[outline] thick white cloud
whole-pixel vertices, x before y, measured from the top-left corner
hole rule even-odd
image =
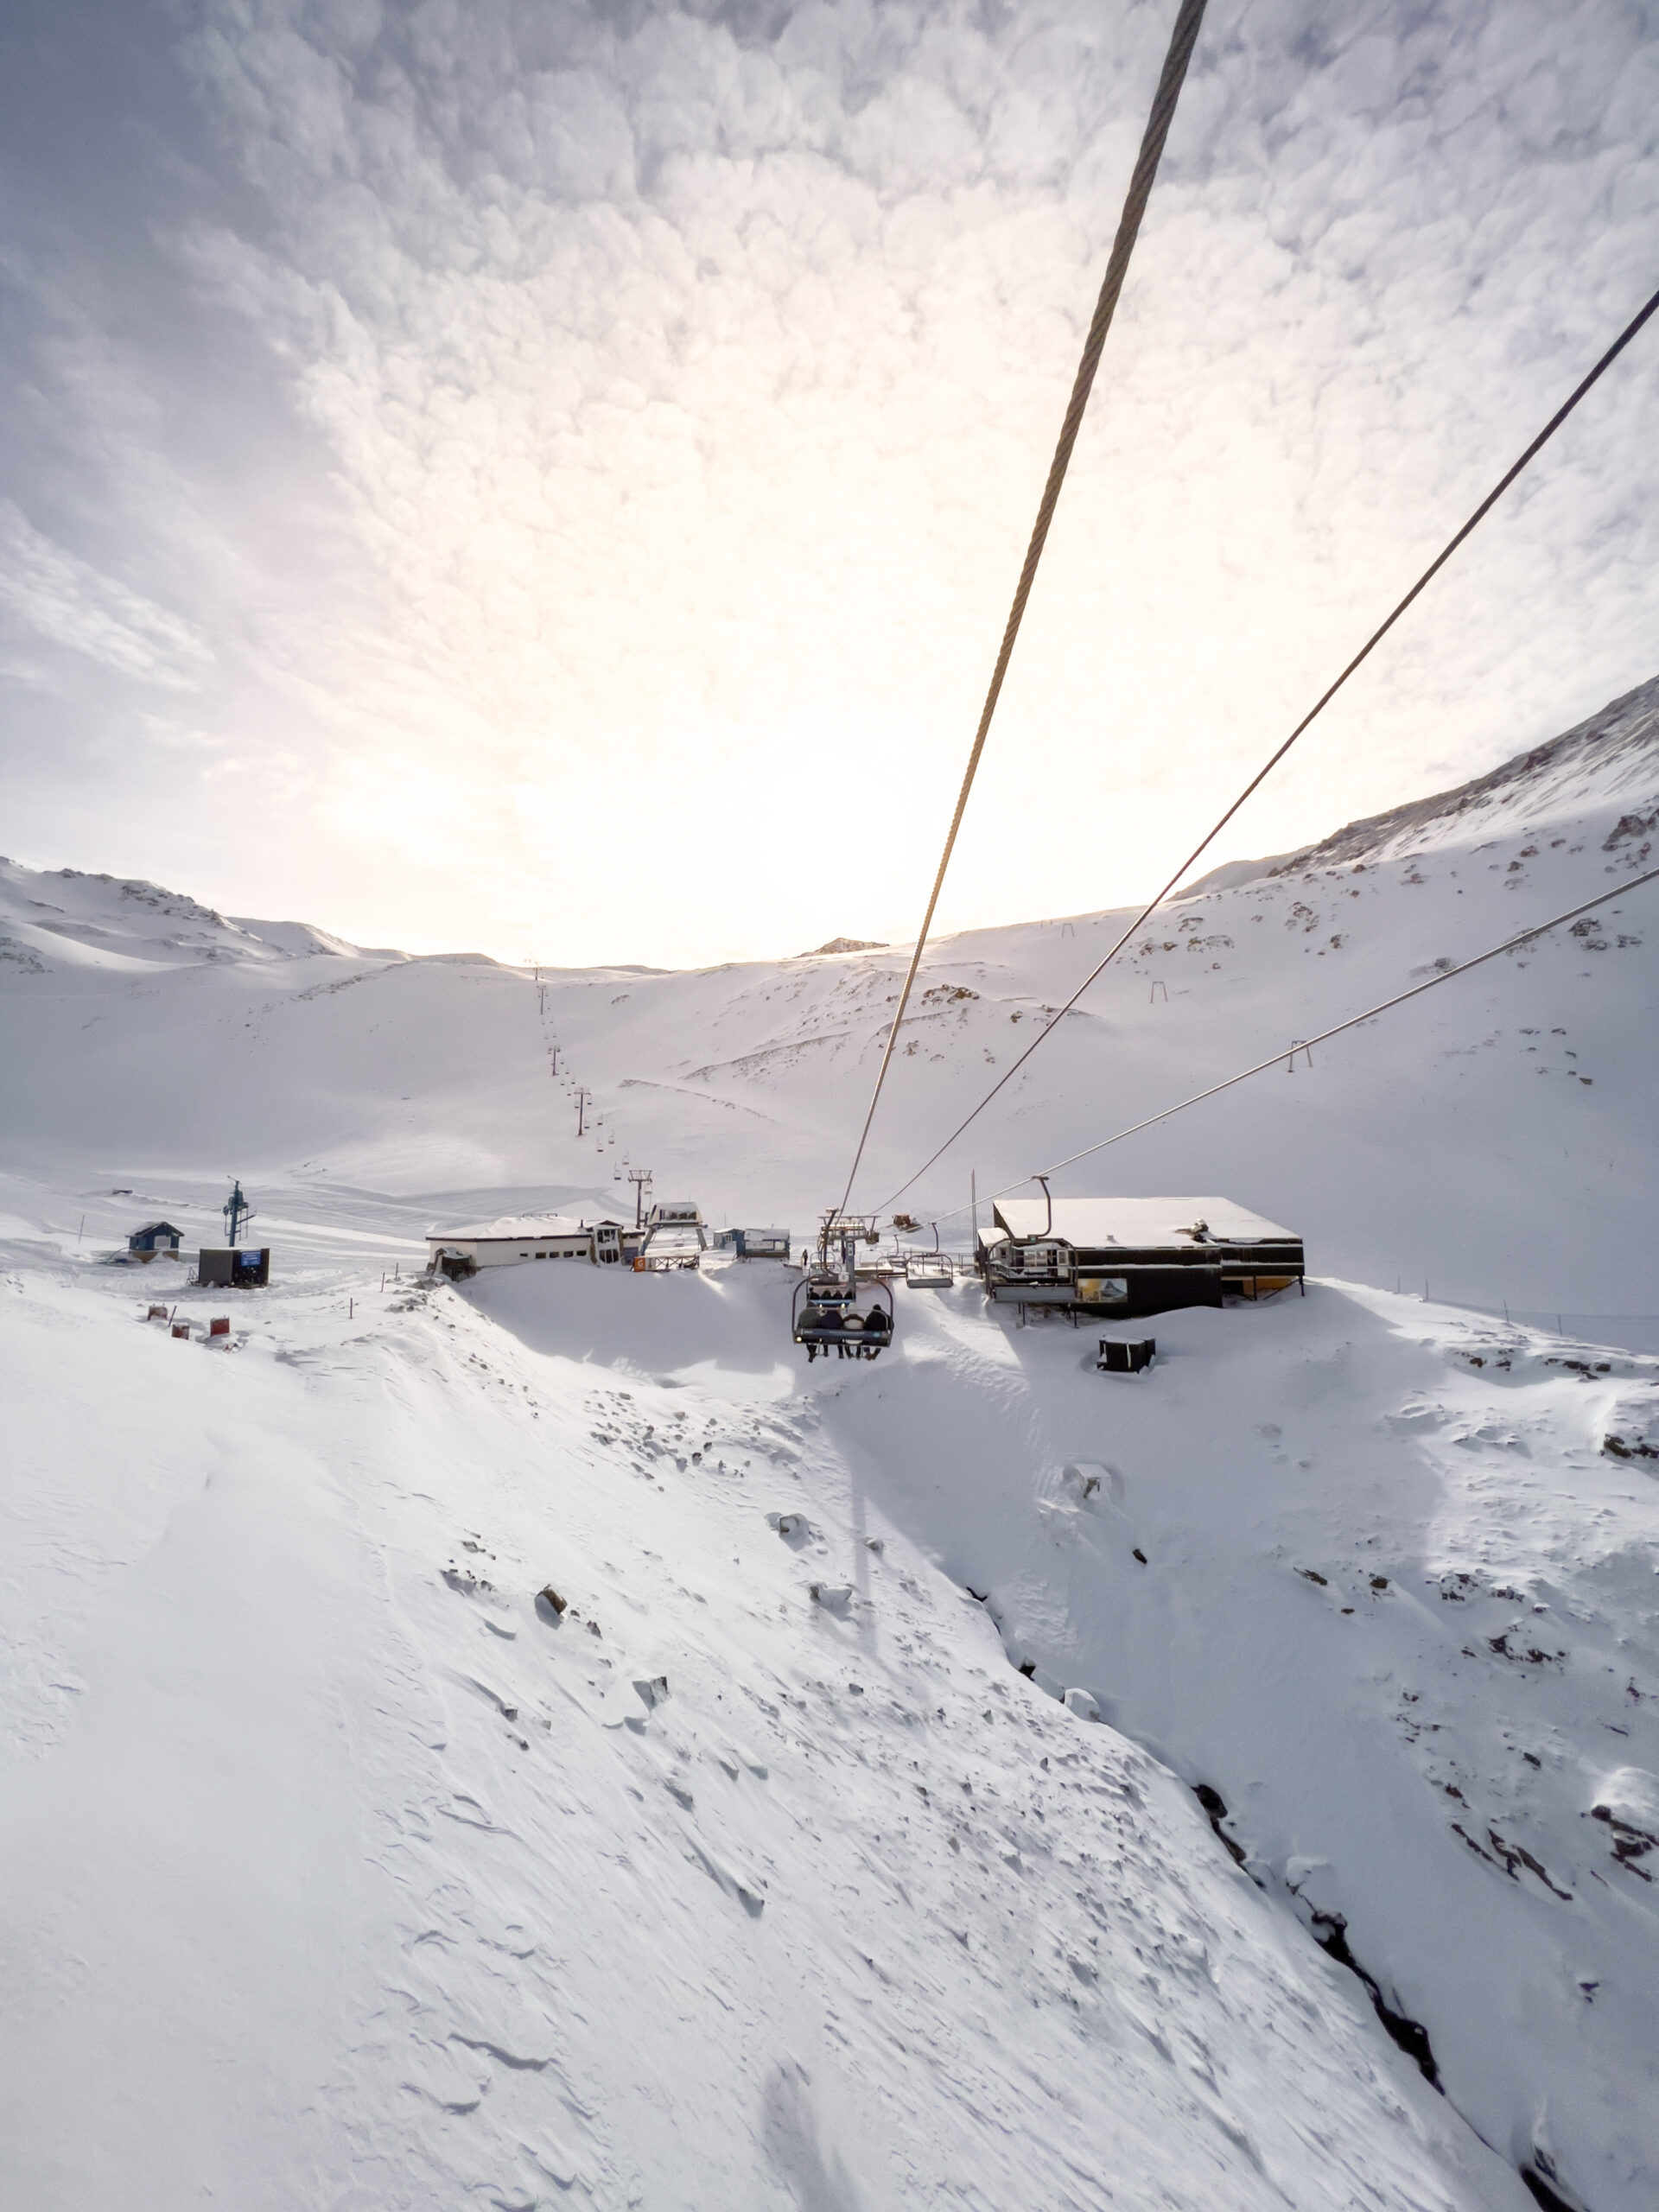
[[[674,962],[912,927],[971,731],[1168,28],[1167,6],[668,8],[202,0],[182,51],[238,186],[174,235],[198,287],[252,328],[310,428],[339,524],[316,592],[297,589],[274,530],[221,709],[252,791],[276,794],[255,866],[317,905],[329,869],[346,890],[319,918],[365,933]],[[1142,888],[1294,718],[1655,282],[1659,52],[1652,10],[1598,4],[1322,9],[1214,3],[1004,702],[943,917],[947,925],[1098,904]],[[1490,762],[1650,672],[1659,347],[1649,337],[1236,833],[1230,850],[1268,849]]]

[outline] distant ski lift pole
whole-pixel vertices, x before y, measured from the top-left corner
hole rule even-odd
[[[232,1193],[220,1211],[226,1224],[226,1243],[233,1249],[239,1245],[241,1227],[254,1217],[254,1211],[243,1195],[238,1179],[233,1179]]]
[[[1306,1067],[1312,1068],[1311,1051],[1305,1040],[1293,1039],[1287,1066],[1287,1072],[1294,1072],[1298,1052],[1302,1054]]]
[[[584,1087],[578,1087],[576,1093],[578,1113],[578,1126],[577,1134],[580,1138],[586,1133],[585,1117],[586,1109],[592,1097],[591,1091]]]

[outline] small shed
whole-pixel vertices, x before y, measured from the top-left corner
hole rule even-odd
[[[977,1261],[993,1301],[1126,1316],[1151,1313],[1195,1305],[1220,1306],[1227,1297],[1250,1299],[1269,1296],[1304,1280],[1305,1257],[1302,1238],[1223,1197],[1194,1197],[1006,1199],[996,1202],[992,1228],[980,1236]]]
[[[181,1230],[164,1220],[146,1224],[132,1232],[129,1238],[128,1249],[130,1253],[143,1262],[148,1262],[159,1253],[166,1256],[178,1256],[183,1233]]]

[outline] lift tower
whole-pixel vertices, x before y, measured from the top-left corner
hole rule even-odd
[[[226,1224],[226,1243],[232,1249],[238,1245],[240,1228],[254,1217],[254,1211],[246,1200],[240,1188],[239,1179],[234,1179],[232,1192],[221,1211]]]

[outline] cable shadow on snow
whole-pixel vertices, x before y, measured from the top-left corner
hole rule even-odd
[[[762,2139],[769,2159],[803,2212],[864,2212],[864,2197],[836,2152],[822,2145],[804,2073],[797,2066],[780,2065],[773,2075],[764,2095]]]

